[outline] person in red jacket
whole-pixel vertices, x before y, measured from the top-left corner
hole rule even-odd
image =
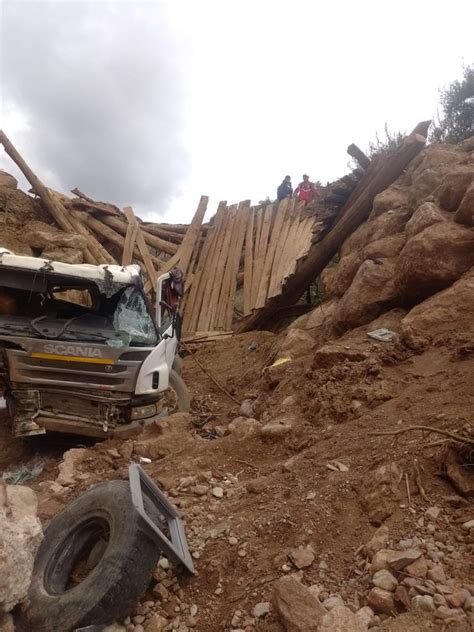
[[[309,181],[309,176],[306,174],[303,175],[303,180],[297,187],[294,193],[295,196],[298,201],[304,201],[306,204],[310,202],[314,199],[319,196],[319,192],[315,184]]]

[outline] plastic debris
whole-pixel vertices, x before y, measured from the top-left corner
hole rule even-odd
[[[367,333],[369,337],[382,342],[390,342],[396,337],[396,333],[385,328],[381,328]]]
[[[26,481],[37,477],[43,470],[45,463],[44,461],[41,461],[30,467],[23,465],[18,470],[4,471],[2,475],[2,480],[7,484],[14,485],[21,484]]]

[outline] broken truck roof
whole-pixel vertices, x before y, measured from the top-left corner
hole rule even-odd
[[[0,267],[6,267],[36,272],[53,272],[58,275],[79,278],[86,280],[97,281],[111,281],[126,285],[135,285],[140,275],[140,268],[135,265],[122,266],[105,264],[101,265],[81,264],[71,264],[53,261],[39,257],[15,255],[6,249],[0,247]]]

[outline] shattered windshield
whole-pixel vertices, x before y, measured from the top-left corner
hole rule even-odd
[[[137,288],[133,287],[128,287],[123,293],[115,311],[113,319],[113,323],[115,331],[130,336],[130,342],[135,344],[154,345],[157,341],[157,335],[155,327],[149,313],[143,296]]]
[[[50,277],[46,276],[32,283],[29,278],[11,278],[0,279],[0,335],[20,335],[39,338],[65,340],[95,341],[117,347],[134,346],[155,346],[159,340],[154,321],[147,307],[146,301],[139,286],[110,282],[104,284],[82,279]]]

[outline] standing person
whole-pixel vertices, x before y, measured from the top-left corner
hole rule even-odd
[[[277,190],[277,196],[278,202],[286,198],[292,198],[293,190],[291,182],[291,178],[288,174],[279,186]]]
[[[298,186],[295,191],[295,195],[298,201],[304,201],[306,204],[310,202],[314,199],[319,196],[319,192],[315,184],[309,181],[309,176],[306,174],[303,175],[303,180]]]

